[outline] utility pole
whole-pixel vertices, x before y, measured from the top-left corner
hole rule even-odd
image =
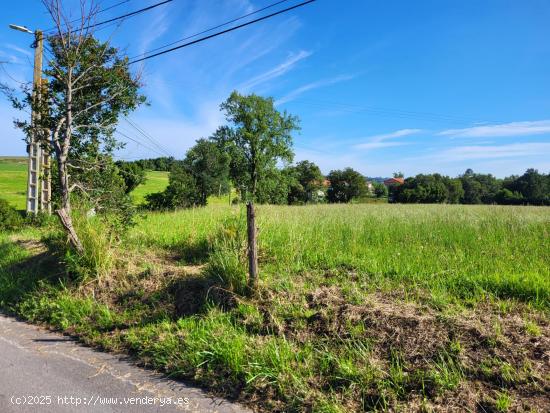
[[[51,216],[51,156],[49,148],[49,144],[41,148],[41,155],[40,192],[40,210]],[[42,79],[41,99],[46,99],[47,83],[48,83],[47,79]],[[42,129],[40,133],[46,134],[49,132]],[[47,141],[47,137],[41,141]]]
[[[24,26],[14,25],[10,24],[10,28],[30,34],[34,34],[35,40],[33,46],[35,49],[34,57],[33,86],[30,141],[27,149],[28,153],[28,167],[27,198],[26,209],[27,213],[36,215],[40,210],[51,214],[51,194],[50,151],[42,147],[44,140],[42,134],[47,133],[39,128],[41,114],[40,113],[41,101],[45,82],[42,78],[43,40],[43,33],[39,30],[32,31]]]
[[[39,181],[42,174],[41,165],[41,161],[43,161],[40,132],[36,125],[39,124],[40,118],[39,106],[42,88],[42,74],[43,36],[41,31],[35,30],[35,44],[33,80],[33,92],[31,122],[31,133],[29,149],[28,175],[27,198],[27,212],[36,215],[39,210],[42,196],[41,195]]]

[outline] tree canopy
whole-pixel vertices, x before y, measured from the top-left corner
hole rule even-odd
[[[276,110],[272,98],[266,98],[253,94],[245,96],[234,91],[226,101],[221,104],[220,108],[224,112],[229,125],[219,129],[212,139],[224,148],[231,157],[231,177],[235,186],[241,193],[241,198],[249,200],[257,200],[265,197],[258,194],[259,188],[273,187],[275,183],[266,184],[269,180],[273,180],[278,174],[276,170],[279,163],[288,163],[292,161],[294,155],[292,149],[292,132],[299,129],[299,121],[297,117]]]
[[[366,180],[360,173],[351,168],[346,168],[343,170],[332,170],[327,177],[330,183],[327,193],[328,201],[332,203],[346,203],[367,193]]]

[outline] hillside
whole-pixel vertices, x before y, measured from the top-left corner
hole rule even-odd
[[[0,157],[0,198],[3,198],[18,209],[24,210],[25,206],[27,178],[27,159],[23,157]],[[147,179],[145,183],[141,185],[133,191],[132,196],[136,205],[143,202],[147,194],[164,190],[168,183],[168,173],[160,171],[147,171],[146,174]]]

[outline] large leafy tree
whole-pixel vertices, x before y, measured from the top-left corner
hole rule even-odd
[[[71,213],[71,192],[78,190],[80,194],[91,200],[100,199],[95,192],[103,168],[113,168],[112,161],[108,155],[118,146],[114,133],[118,117],[134,109],[146,99],[139,92],[139,79],[130,72],[127,58],[122,57],[117,49],[95,38],[92,29],[98,8],[91,2],[81,1],[82,15],[75,25],[58,0],[43,0],[42,2],[57,28],[54,34],[46,38],[49,53],[43,75],[48,79],[43,93],[48,99],[42,99],[40,107],[35,104],[34,109],[40,112],[40,120],[32,123],[21,121],[15,123],[26,132],[42,138],[45,149],[54,151],[60,205],[57,211],[74,247],[81,252],[82,246],[73,227]],[[22,109],[32,103],[33,90],[27,87],[22,90],[23,98],[19,100],[14,93],[11,97],[15,106]],[[103,196],[111,191],[101,190]]]
[[[187,153],[186,157],[183,162],[183,168],[194,180],[198,197],[198,205],[206,205],[208,196],[220,193],[226,193],[229,189],[229,155],[218,147],[215,142],[201,138]]]
[[[510,191],[521,195],[525,202],[537,205],[550,204],[550,175],[541,174],[535,169],[526,169],[524,174],[514,179],[509,179],[505,186]],[[516,201],[518,195],[510,196],[510,194],[506,193],[508,197]]]
[[[264,182],[275,176],[278,163],[287,163],[293,160],[292,141],[292,132],[299,129],[299,122],[297,117],[275,110],[273,98],[266,98],[253,94],[246,96],[234,91],[226,101],[220,105],[225,114],[229,125],[219,129],[213,139],[226,148],[231,157],[231,176],[234,183],[241,193],[241,197],[254,201],[260,199],[259,192],[261,185],[271,187]]]
[[[351,168],[347,168],[343,170],[332,170],[327,177],[330,183],[327,193],[329,202],[334,203],[346,203],[367,193],[367,188],[365,178],[358,172]]]
[[[185,208],[197,206],[205,206],[210,195],[225,193],[229,190],[229,155],[225,152],[212,140],[200,139],[187,153],[185,159],[179,162],[174,162],[169,178],[169,185],[162,193],[154,194],[147,196],[148,205],[152,209],[164,209]]]
[[[461,181],[464,193],[460,202],[467,204],[479,204],[483,203],[488,204],[495,202],[495,197],[497,193],[501,188],[501,182],[496,178],[490,174],[480,174],[474,173],[471,169],[467,169],[464,174],[459,177]]]
[[[304,160],[289,168],[293,181],[292,180],[288,198],[289,204],[302,204],[314,202],[319,202],[324,200],[324,183],[325,179],[319,167],[314,163],[307,160]]]

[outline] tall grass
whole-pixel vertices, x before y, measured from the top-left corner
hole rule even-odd
[[[548,386],[548,377],[530,371],[543,365],[529,357],[533,346],[547,337],[550,305],[550,208],[429,205],[370,205],[258,206],[261,294],[253,298],[242,297],[246,284],[245,207],[216,204],[206,208],[141,215],[121,243],[110,237],[106,222],[96,218],[76,217],[76,225],[87,253],[70,264],[85,277],[111,274],[121,250],[131,249],[136,261],[133,273],[116,272],[123,282],[98,284],[95,298],[80,289],[81,283],[68,280],[56,285],[54,275],[42,273],[41,261],[0,233],[0,306],[13,308],[24,317],[78,333],[85,341],[111,350],[132,352],[144,363],[172,374],[202,383],[228,395],[249,397],[261,402],[265,411],[298,412],[406,411],[413,404],[446,408],[447,398],[463,391],[469,397],[505,382],[503,389],[526,400]],[[515,304],[523,311],[496,325],[480,316],[475,304],[488,297],[504,309],[494,317],[500,321]],[[230,291],[233,301],[203,293],[214,285]],[[180,300],[201,301],[192,311],[175,312]],[[463,326],[470,320],[451,318],[472,306],[469,316],[476,317],[476,324]],[[420,337],[426,338],[415,348],[411,355],[406,349]],[[527,393],[518,385],[538,382]],[[513,402],[503,396],[493,403],[509,405]],[[521,379],[512,374],[529,365]],[[402,302],[420,300],[430,306]],[[149,268],[148,256],[156,260]],[[458,312],[444,312],[457,306]],[[479,352],[486,358],[479,363]]]
[[[291,287],[302,273],[329,272],[353,273],[363,285],[375,280],[392,285],[403,283],[420,287],[441,296],[450,295],[461,298],[487,293],[550,306],[550,209],[532,207],[466,206],[436,205],[319,205],[298,207],[276,206],[258,206],[259,243],[263,283],[273,287],[282,286]],[[205,243],[214,250],[212,236],[227,218],[232,216],[244,225],[245,216],[243,209],[215,205],[209,208],[188,210],[165,214],[147,214],[132,231],[131,239],[135,245],[186,250],[193,244]]]

